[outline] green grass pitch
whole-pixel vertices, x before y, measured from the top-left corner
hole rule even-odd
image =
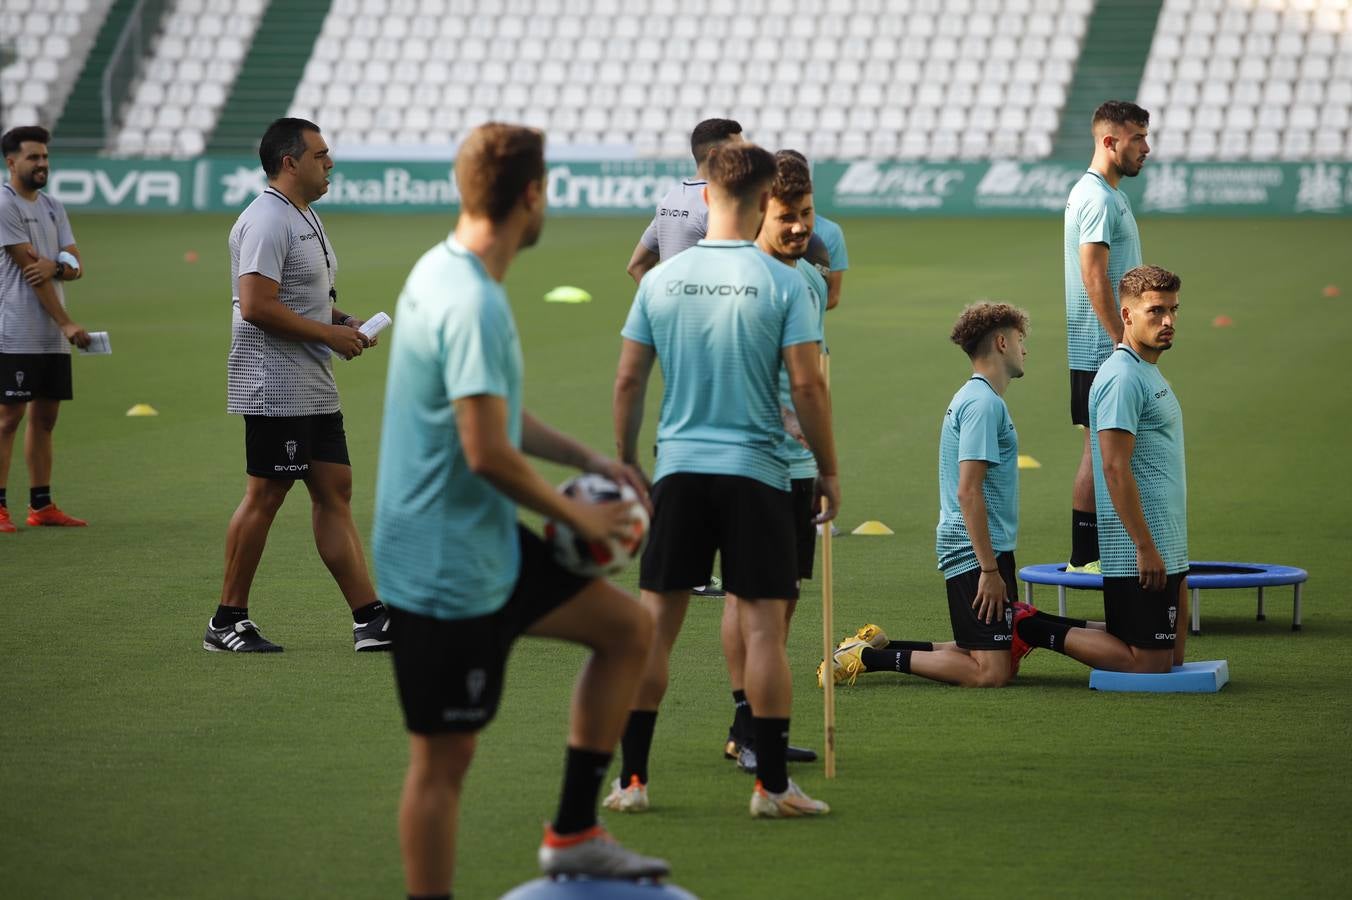
[[[1186,411],[1192,558],[1270,561],[1309,568],[1304,633],[1289,632],[1289,591],[1271,591],[1268,622],[1255,623],[1252,592],[1203,595],[1204,635],[1189,642],[1191,658],[1229,658],[1233,681],[1217,696],[1091,694],[1084,667],[1044,650],[1029,657],[1011,689],[981,693],[877,674],[838,692],[839,778],[827,783],[819,765],[796,768],[796,778],[835,808],[824,821],[755,823],[745,813],[751,783],[719,755],[731,708],[717,642],[718,603],[695,599],[675,655],[673,684],[657,726],[650,815],[607,820],[622,841],[673,860],[674,881],[707,898],[864,896],[1334,896],[1352,875],[1348,830],[1352,609],[1346,449],[1352,434],[1346,375],[1352,300],[1321,295],[1330,282],[1352,294],[1352,221],[1143,219],[1145,257],[1184,276],[1178,342],[1162,363]],[[111,331],[114,356],[76,359],[76,401],[64,407],[57,435],[56,500],[94,524],[82,531],[28,529],[0,541],[0,676],[5,686],[0,744],[0,893],[14,897],[401,897],[395,810],[407,749],[387,659],[352,653],[348,613],[312,546],[304,488],[298,488],[276,523],[253,593],[252,615],[288,652],[268,659],[206,654],[199,643],[219,590],[224,527],[243,490],[242,423],[224,413],[229,297],[226,217],[139,218],[75,216],[89,277],[68,290],[74,317],[88,328]],[[1031,310],[1028,373],[1007,395],[1026,452],[1043,464],[1022,474],[1021,563],[1063,561],[1068,551],[1069,487],[1081,440],[1068,421],[1059,220],[844,220],[852,259],[841,307],[827,316],[847,527],[880,518],[896,536],[836,541],[836,630],[876,621],[898,638],[949,636],[941,576],[935,571],[936,439],[945,404],[968,370],[946,332],[964,302],[998,297]],[[528,407],[597,447],[612,447],[609,402],[620,327],[633,292],[623,270],[641,220],[554,220],[507,279],[525,350]],[[492,897],[535,875],[534,849],[558,794],[568,689],[582,655],[570,646],[528,641],[517,646],[501,716],[482,738],[460,822],[458,897]],[[361,313],[390,310],[412,260],[451,228],[450,217],[330,217],[340,261],[341,307]],[[369,534],[385,360],[384,349],[336,364],[355,471],[357,523]],[[819,585],[806,586],[792,638],[796,743],[822,747],[821,698],[812,675],[820,655]],[[542,294],[558,284],[582,285],[596,296],[587,306],[544,304]],[[20,455],[8,480],[11,505],[23,509],[28,483]],[[158,408],[157,419],[123,416],[138,401]],[[1099,601],[1082,593],[1071,611],[1095,616]],[[645,426],[651,434],[658,397],[655,384]]]

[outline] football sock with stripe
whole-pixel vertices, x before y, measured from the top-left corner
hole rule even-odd
[[[30,487],[30,507],[35,510],[42,509],[52,503],[50,484],[45,486]]]
[[[933,651],[934,647],[932,642],[922,641],[902,641],[889,641],[885,649],[889,651],[919,651],[926,652]],[[863,652],[867,653],[870,651],[866,650]]]
[[[220,605],[211,622],[212,627],[218,629],[228,627],[232,628],[235,624],[248,618],[248,607],[237,607]]]
[[[383,605],[380,601],[374,601],[352,611],[352,616],[355,623],[364,625],[377,618],[385,609]]]
[[[1072,514],[1072,549],[1070,566],[1082,566],[1100,559],[1097,532],[1097,513],[1073,509]]]
[[[734,703],[734,718],[731,730],[733,737],[740,743],[746,743],[752,739],[751,726],[752,712],[744,690],[733,690],[732,694]]]
[[[621,773],[621,785],[628,786],[633,776],[637,776],[641,784],[648,784],[648,762],[657,714],[657,710],[632,710],[624,733],[621,739],[622,758]]]
[[[1046,649],[1065,654],[1065,636],[1072,626],[1066,623],[1036,616],[1028,616],[1017,623],[1018,636],[1033,647]]]
[[[1060,616],[1038,610],[1034,617],[1043,619],[1045,621],[1053,622],[1079,628],[1088,628],[1087,620]]]
[[[864,665],[865,671],[873,672],[882,671],[892,671],[909,675],[911,671],[911,656],[913,651],[908,649],[894,650],[889,647],[887,650],[865,649],[861,652],[861,660]]]
[[[599,792],[612,759],[612,754],[569,747],[566,754],[564,778],[558,810],[552,826],[556,834],[575,834],[596,825],[596,807]]]
[[[0,488],[0,507],[6,507],[7,505],[6,488]]]

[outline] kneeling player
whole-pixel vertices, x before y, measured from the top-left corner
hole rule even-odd
[[[941,431],[939,456],[940,516],[935,544],[940,568],[944,571],[954,642],[942,644],[914,641],[890,642],[877,625],[869,625],[842,641],[833,655],[833,680],[853,682],[862,672],[883,671],[912,674],[933,680],[969,687],[1002,687],[1012,679],[1027,648],[1012,654],[1009,599],[1017,596],[1014,555],[1018,523],[1018,436],[1003,396],[1011,381],[1024,375],[1026,312],[1005,304],[982,303],[967,307],[955,325],[950,336],[971,358],[972,375],[950,402]],[[1086,622],[1048,617],[1084,627]],[[824,662],[818,671],[819,685],[824,678]]]
[[[497,713],[510,646],[522,633],[583,644],[593,650],[574,689],[564,781],[558,810],[538,854],[545,873],[637,878],[666,875],[667,863],[635,854],[611,840],[595,819],[598,794],[646,659],[652,635],[652,618],[627,595],[606,581],[581,578],[561,569],[541,540],[517,524],[517,503],[568,524],[590,541],[627,533],[627,503],[587,505],[563,496],[530,467],[523,453],[642,485],[637,472],[599,456],[522,410],[522,358],[517,332],[501,282],[515,253],[539,239],[545,206],[543,135],[532,129],[490,123],[474,130],[461,146],[455,167],[463,205],[453,236],[426,253],[413,268],[400,297],[388,376],[378,484],[374,545],[382,595],[390,609],[395,674],[410,740],[410,759],[400,809],[401,844],[409,895],[444,898],[452,882],[456,826],[463,782],[480,732]]]
[[[1186,629],[1177,626],[1188,619],[1186,485],[1182,413],[1177,397],[1157,366],[1160,356],[1173,345],[1181,278],[1157,266],[1139,266],[1125,273],[1119,287],[1124,339],[1099,369],[1088,397],[1107,634],[1047,622],[1021,603],[1015,614],[1016,643],[1055,650],[1101,670],[1163,674],[1183,662]]]

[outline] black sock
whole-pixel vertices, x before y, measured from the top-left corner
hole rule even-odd
[[[1028,616],[1020,620],[1017,625],[1019,637],[1033,647],[1048,649],[1065,654],[1065,636],[1072,626],[1063,622],[1053,620],[1049,617]]]
[[[622,757],[621,772],[621,784],[626,787],[630,784],[632,776],[637,776],[641,784],[648,784],[648,761],[658,711],[632,710],[621,740]]]
[[[355,623],[364,625],[372,621],[384,612],[385,608],[381,602],[377,600],[356,609],[352,610],[352,616]]]
[[[909,674],[911,670],[911,656],[914,651],[910,649],[890,649],[890,644],[888,650],[878,650],[866,647],[861,653],[861,660],[864,665],[865,671],[873,672],[880,671],[894,671],[900,673]]]
[[[1088,628],[1087,620],[1061,616],[1048,613],[1038,609],[1036,616],[1048,621],[1066,625],[1070,627],[1083,628]]]
[[[248,618],[248,607],[236,607],[220,605],[216,613],[211,620],[211,625],[215,628],[232,627],[237,623]]]
[[[933,651],[934,647],[932,642],[920,641],[890,641],[885,649],[891,651],[902,651],[902,650],[926,652]]]
[[[612,758],[611,754],[568,747],[566,755],[564,778],[558,810],[552,827],[556,834],[574,834],[584,831],[597,823],[596,806],[599,792]]]
[[[788,742],[789,718],[771,718],[753,717],[753,727],[756,741],[757,757],[757,767],[756,776],[766,790],[772,793],[779,793],[787,789],[788,780],[786,755]]]
[[[1071,566],[1082,566],[1100,559],[1097,532],[1097,516],[1095,512],[1089,512],[1073,509],[1072,516],[1072,549],[1070,561]]]
[[[30,487],[30,507],[35,510],[44,508],[52,503],[50,485],[35,487]]]
[[[6,488],[0,488],[0,507],[6,507],[7,505]]]
[[[449,893],[443,893],[445,894],[431,895],[415,895],[411,894],[407,895],[408,900],[453,900],[453,894]]]
[[[734,704],[734,718],[730,731],[732,737],[744,745],[752,740],[751,727],[752,711],[744,690],[736,690],[732,692]]]

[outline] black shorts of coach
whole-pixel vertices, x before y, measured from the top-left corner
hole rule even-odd
[[[710,474],[676,473],[662,477],[652,489],[654,512],[647,546],[640,561],[640,588],[660,592],[689,589],[709,582],[716,552],[721,558],[724,590],[741,599],[798,599],[797,525],[792,492],[776,489],[750,477]]]
[[[1179,609],[1178,602],[1182,583],[1187,576],[1187,571],[1167,576],[1163,591],[1148,591],[1140,585],[1139,576],[1104,577],[1103,584],[1106,629],[1109,633],[1128,645],[1143,649],[1170,649],[1176,645]]]
[[[1004,616],[988,623],[979,614],[973,603],[977,597],[980,569],[974,569],[946,580],[946,585],[950,617],[954,639],[959,647],[966,650],[995,651],[1012,649],[1012,608],[1007,604],[1017,597],[1016,568],[1013,551],[1006,551],[996,554],[997,567],[1004,582],[1007,602]]]
[[[503,690],[506,665],[513,642],[540,619],[578,595],[593,580],[570,573],[556,562],[548,545],[524,527],[517,526],[521,552],[518,578],[504,606],[491,614],[467,619],[443,620],[389,606],[392,654],[397,686],[408,732],[419,734],[476,732],[486,726],[496,715]]]
[[[815,478],[792,479],[791,486],[794,511],[795,545],[798,578],[803,579],[811,579],[813,575],[817,530],[817,526],[814,520],[817,512],[814,508]]]
[[[263,478],[289,480],[305,479],[309,474],[312,461],[350,465],[342,412],[292,417],[277,417],[245,415],[246,470],[248,475]]]
[[[1070,370],[1070,408],[1072,423],[1088,428],[1090,424],[1089,407],[1089,396],[1093,381],[1097,373],[1092,371]]]
[[[60,353],[28,354],[18,353],[0,353],[0,404],[18,404],[42,399],[64,401],[73,399],[72,363],[70,354]]]

